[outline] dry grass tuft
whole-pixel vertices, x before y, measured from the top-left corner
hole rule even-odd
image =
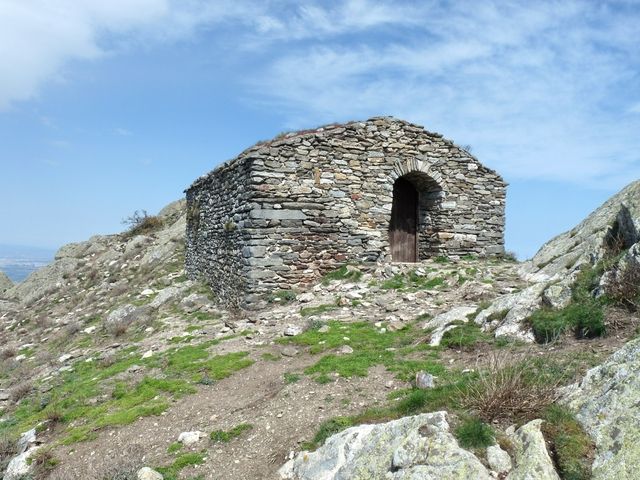
[[[2,361],[7,360],[16,356],[17,355],[17,351],[15,348],[11,347],[7,347],[1,350],[0,351],[0,361]]]
[[[615,272],[606,288],[606,294],[615,302],[626,307],[633,312],[640,310],[640,264],[630,260],[623,269]]]
[[[11,388],[9,392],[9,397],[12,402],[17,403],[24,398],[30,394],[33,388],[32,382],[26,381],[18,384]]]
[[[461,393],[461,405],[474,412],[478,417],[487,422],[510,422],[535,418],[541,411],[557,399],[556,391],[561,381],[540,383],[534,378],[535,374],[528,369],[526,362],[516,360],[507,354],[494,354],[491,358],[489,364],[480,371],[476,380],[471,382]]]

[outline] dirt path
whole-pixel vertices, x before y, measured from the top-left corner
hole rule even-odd
[[[313,357],[302,354],[293,358],[284,357],[281,361],[260,360],[242,372],[209,386],[200,386],[198,392],[181,400],[161,416],[143,418],[128,426],[98,432],[98,439],[59,449],[54,453],[62,462],[55,474],[57,478],[78,479],[99,478],[99,474],[110,466],[130,463],[130,455],[141,445],[145,464],[155,466],[170,464],[175,456],[167,453],[167,449],[183,431],[200,430],[208,434],[214,430],[228,430],[241,423],[250,423],[254,428],[228,443],[213,443],[207,438],[195,445],[190,451],[207,450],[205,464],[182,470],[181,478],[191,478],[199,475],[206,479],[277,479],[277,471],[291,451],[299,449],[299,442],[310,439],[322,421],[337,415],[351,414],[383,402],[392,387],[404,386],[382,367],[372,368],[367,378],[337,378],[333,382],[321,385],[304,375],[297,383],[286,384],[283,378],[285,372],[300,371],[314,361]]]

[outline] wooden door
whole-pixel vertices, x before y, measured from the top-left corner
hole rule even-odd
[[[389,233],[389,239],[391,250],[392,260],[395,262],[417,262],[417,225],[418,193],[413,185],[405,179],[399,178],[394,184],[392,209]]]

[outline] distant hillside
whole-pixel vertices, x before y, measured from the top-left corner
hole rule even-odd
[[[0,244],[0,271],[4,272],[13,282],[21,282],[30,274],[34,271],[50,263],[54,259],[55,250],[42,248],[25,246]]]

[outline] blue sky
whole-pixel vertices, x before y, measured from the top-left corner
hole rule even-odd
[[[179,197],[192,180],[259,140],[271,138],[282,131],[313,127],[324,123],[390,115],[410,120],[472,149],[481,162],[497,170],[508,180],[507,247],[526,259],[548,238],[573,226],[609,196],[640,175],[640,1],[420,1],[413,2],[362,0],[327,1],[73,0],[0,0],[0,243],[51,247],[122,229],[121,220],[138,208],[154,212]]]

